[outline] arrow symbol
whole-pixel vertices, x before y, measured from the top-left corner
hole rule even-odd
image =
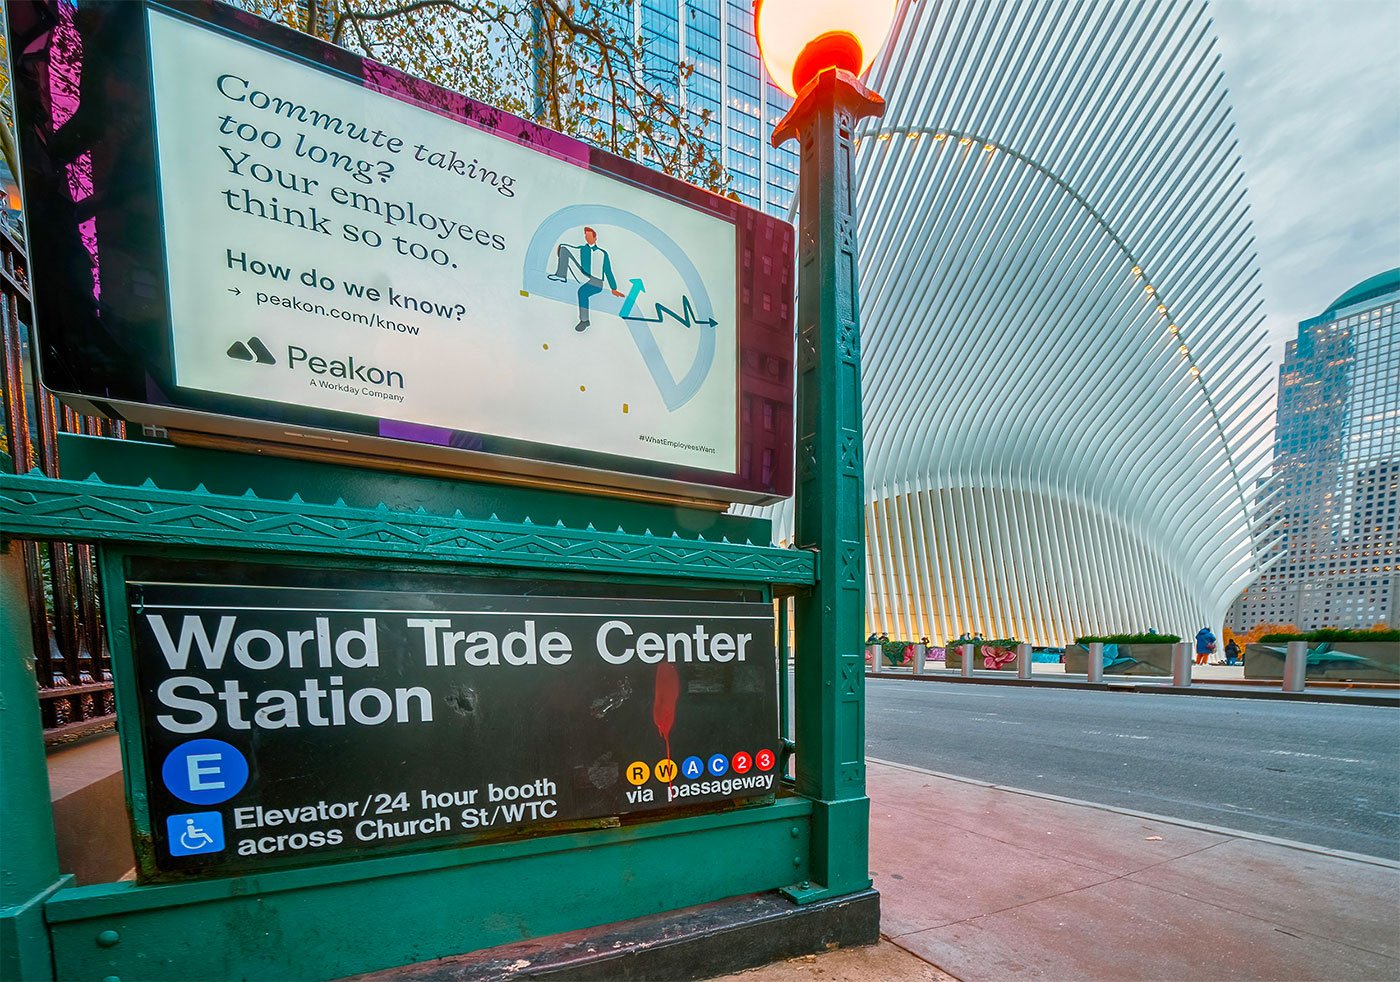
[[[624,319],[630,319],[637,301],[644,289],[644,284],[642,278],[632,278],[630,281],[632,286],[622,304],[618,315]]]
[[[632,286],[619,311],[619,316],[625,320],[661,324],[667,315],[688,329],[696,324],[713,327],[718,323],[713,317],[701,318],[695,311],[688,296],[682,295],[682,310],[678,313],[660,302],[654,304],[656,317],[634,314],[637,302],[644,290],[643,280],[639,278],[631,278]]]
[[[241,294],[241,291],[236,287],[234,288],[227,288],[227,292],[230,292],[237,296]]]

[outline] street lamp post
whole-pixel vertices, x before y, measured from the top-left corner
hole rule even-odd
[[[886,0],[758,0],[755,30],[762,55],[773,81],[796,97],[792,108],[773,130],[773,147],[795,137],[800,144],[797,336],[797,415],[795,544],[817,553],[816,585],[795,601],[796,789],[814,802],[810,880],[787,891],[799,903],[867,889],[869,800],[865,788],[864,721],[865,548],[863,455],[855,216],[852,187],[855,127],[860,118],[883,115],[884,101],[859,81],[883,43],[892,22],[895,2]]]

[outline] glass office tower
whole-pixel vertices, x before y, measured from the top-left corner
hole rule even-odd
[[[599,0],[597,10],[621,38],[634,37],[642,40],[644,77],[674,105],[682,105],[694,123],[702,128],[704,140],[731,174],[731,186],[744,204],[786,217],[797,185],[798,155],[792,142],[776,150],[769,145],[770,132],[791,105],[791,98],[770,83],[757,50],[752,0]],[[318,8],[322,37],[331,35],[335,4],[324,2]],[[227,0],[266,16],[273,15],[273,6],[260,0]],[[680,65],[691,65],[691,73],[683,79]]]
[[[630,0],[636,35],[643,40],[646,76],[686,110],[698,125],[708,109],[710,121],[703,126],[707,145],[719,155],[732,177],[731,186],[745,204],[782,216],[788,213],[797,183],[798,157],[792,143],[775,150],[768,143],[773,127],[791,105],[791,98],[771,84],[761,61],[754,36],[754,18],[751,0]],[[694,67],[690,75],[682,80],[679,65],[683,62]]]
[[[1400,536],[1396,527],[1400,504],[1400,271],[1399,267],[1366,280],[1339,297],[1321,316],[1300,322],[1297,340],[1288,342],[1280,375],[1273,483],[1282,504],[1283,557],[1238,599],[1231,612],[1230,626],[1244,631],[1260,623],[1290,623],[1307,630],[1323,627],[1366,628],[1379,623],[1400,624],[1396,595],[1400,582]]]

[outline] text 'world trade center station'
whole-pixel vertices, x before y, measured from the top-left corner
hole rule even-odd
[[[1082,634],[1155,629],[1189,636],[1204,624],[1218,629],[1230,604],[1267,561],[1270,521],[1255,493],[1267,466],[1273,407],[1272,380],[1244,175],[1211,14],[1204,3],[961,4],[907,3],[869,83],[889,100],[886,117],[862,123],[856,150],[867,496],[869,629],[943,643],[965,632],[1059,646]]]

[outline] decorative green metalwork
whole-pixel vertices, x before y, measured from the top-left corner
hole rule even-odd
[[[240,877],[161,885],[119,883],[74,887],[58,873],[32,674],[32,649],[24,617],[7,617],[1,637],[8,667],[0,676],[0,702],[27,710],[0,714],[7,755],[0,791],[0,823],[8,843],[18,828],[33,838],[21,862],[6,860],[8,891],[0,885],[0,977],[188,978],[230,973],[253,979],[336,977],[785,886],[810,874],[814,804],[800,796],[709,814],[631,822],[621,827],[533,836]],[[0,477],[0,525],[4,538],[64,538],[100,544],[104,589],[120,608],[121,558],[126,552],[175,547],[214,556],[315,557],[330,565],[534,569],[673,582],[725,581],[802,587],[815,575],[811,552],[685,535],[683,528],[767,530],[766,524],[675,508],[568,496],[569,507],[536,493],[455,483],[461,507],[559,515],[549,525],[321,501],[212,493],[201,485],[182,492],[146,483],[58,479],[33,474]],[[238,456],[238,471],[202,458],[198,469],[225,484],[268,489],[284,479],[325,492],[326,470]],[[108,627],[117,665],[130,669],[127,625],[118,617]],[[634,529],[673,523],[666,535],[604,532],[586,524],[588,515]],[[118,670],[118,711],[125,722],[134,703],[134,673]],[[141,758],[126,748],[128,795],[142,795]],[[423,498],[441,509],[443,497],[430,479],[396,476],[398,484],[422,482]],[[11,607],[25,595],[21,584],[5,581],[0,592]],[[355,491],[362,502],[376,484],[366,479]],[[133,723],[121,727],[124,741],[140,739]],[[117,448],[138,458],[152,450],[129,446]],[[400,486],[398,500],[412,500],[413,488]],[[185,452],[163,448],[177,465]]]
[[[235,977],[272,980],[337,978],[774,888],[794,875],[805,875],[812,803],[800,798],[784,798],[766,806],[575,833],[544,836],[232,878],[155,886],[118,883],[63,889],[43,907],[53,939],[54,967],[58,979],[138,978],[143,980]]]
[[[190,978],[218,974],[280,979],[336,977],[785,886],[809,876],[812,860],[830,849],[812,845],[818,805],[800,796],[729,811],[375,858],[243,877],[154,886],[125,883],[72,887],[58,874],[32,673],[32,647],[24,616],[6,618],[0,700],[28,710],[0,713],[7,758],[0,793],[0,827],[7,843],[19,828],[34,839],[22,862],[6,860],[8,890],[0,889],[0,977]],[[737,582],[801,588],[814,582],[813,553],[730,539],[729,534],[767,536],[768,523],[688,509],[400,475],[382,476],[349,468],[87,439],[73,456],[112,480],[0,475],[0,538],[66,539],[105,545],[101,559],[106,596],[120,598],[121,555],[134,550],[178,548],[222,557],[315,558],[327,564],[530,570],[639,578],[655,582]],[[117,700],[124,741],[140,739],[128,709],[135,704],[133,672],[117,671]],[[107,635],[119,666],[130,666],[126,623],[116,617]],[[142,795],[141,758],[126,748],[128,795]],[[7,604],[23,597],[23,585],[5,582],[1,591]],[[244,494],[213,493],[200,480],[224,489],[257,488]],[[432,508],[404,508],[402,502],[425,502]],[[554,521],[533,523],[529,515],[549,515]]]
[[[540,525],[465,518],[460,511],[448,516],[379,508],[350,508],[343,503],[311,505],[295,495],[289,500],[211,494],[201,486],[192,491],[169,491],[147,483],[139,487],[50,478],[35,472],[25,475],[0,475],[0,530],[16,538],[51,538],[98,543],[149,543],[367,559],[371,558],[573,571],[801,585],[813,582],[813,556],[805,550],[673,536],[666,537]]]
[[[59,434],[59,477],[73,479],[96,477],[107,484],[137,486],[149,480],[161,489],[189,491],[202,484],[209,493],[243,498],[249,491],[265,500],[291,500],[295,493],[305,502],[332,505],[340,501],[351,508],[374,509],[382,504],[393,511],[450,515],[459,508],[466,518],[521,524],[527,518],[535,525],[598,529],[667,538],[674,532],[682,538],[768,545],[772,540],[769,520],[671,504],[586,495],[553,488],[476,482],[453,476],[395,472],[326,461],[312,461],[203,448],[71,434]]]
[[[0,545],[0,755],[0,852],[3,856],[3,874],[0,878],[0,979],[34,979],[50,977],[52,966],[44,909],[46,898],[72,878],[60,875],[53,826],[53,819],[38,702],[34,697],[36,682],[25,578],[20,551],[13,545]]]

